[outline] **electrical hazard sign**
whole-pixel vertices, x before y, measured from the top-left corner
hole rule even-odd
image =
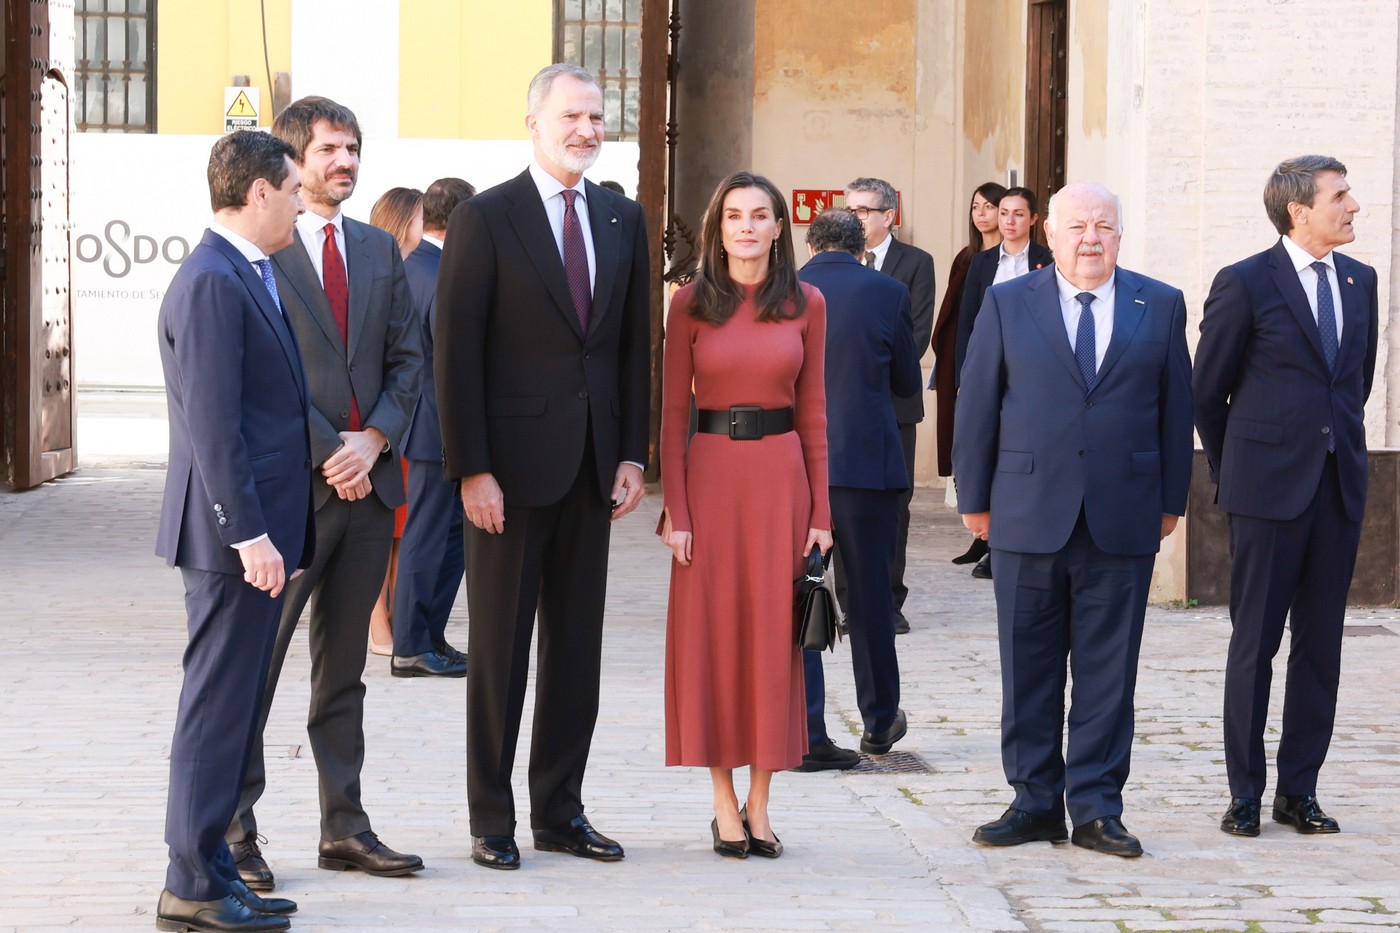
[[[224,132],[229,133],[239,130],[257,130],[259,125],[260,91],[255,87],[226,87],[224,95]]]

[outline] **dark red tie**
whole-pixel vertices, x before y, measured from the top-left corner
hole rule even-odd
[[[325,227],[325,239],[323,247],[323,287],[343,344],[348,354],[348,284],[345,264],[336,244],[336,226],[329,222]],[[348,428],[355,432],[361,429],[361,415],[352,389],[352,398]]]
[[[578,215],[573,204],[579,192],[567,188],[562,193],[565,200],[565,209],[563,231],[563,254],[567,282],[578,320],[584,335],[588,332],[592,298],[586,248]]]

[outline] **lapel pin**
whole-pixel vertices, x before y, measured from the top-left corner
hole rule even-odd
[[[1347,284],[1351,285],[1354,284],[1354,279],[1350,276],[1348,276],[1346,280]]]
[[[1145,301],[1144,301],[1140,299],[1134,299],[1135,304],[1144,305],[1145,307]]]
[[[612,217],[611,219],[610,217],[610,223],[615,224],[617,223],[617,219],[616,217]]]

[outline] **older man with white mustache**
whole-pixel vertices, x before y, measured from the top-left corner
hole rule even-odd
[[[1147,596],[1156,552],[1185,510],[1192,455],[1192,404],[1182,291],[1116,266],[1122,230],[1118,198],[1098,184],[1076,182],[1051,197],[1045,228],[1056,264],[988,289],[968,351],[957,406],[953,456],[963,522],[978,538],[991,540],[1003,686],[1002,745],[1004,772],[1016,795],[1003,816],[978,828],[973,841],[991,847],[1066,840],[1065,814],[1068,809],[1075,845],[1124,857],[1141,856],[1141,843],[1122,825],[1122,790],[1129,771],[1135,681]],[[1067,754],[1061,753],[1067,668],[1073,679]]]

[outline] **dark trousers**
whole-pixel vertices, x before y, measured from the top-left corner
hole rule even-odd
[[[183,658],[184,674],[170,756],[170,776],[165,836],[170,855],[165,887],[175,896],[192,900],[214,900],[229,894],[229,880],[238,877],[223,834],[235,812],[258,721],[262,691],[275,638],[282,598],[273,599],[233,574],[182,569],[190,639]]]
[[[894,626],[894,610],[889,587],[890,567],[894,554],[900,492],[831,486],[829,493],[833,523],[833,534],[838,552],[845,555],[848,633],[858,704],[866,732],[881,732],[891,726],[898,712],[900,688]],[[821,652],[803,651],[809,744],[818,744],[827,738],[824,719],[824,677]]]
[[[890,579],[893,610],[896,616],[902,615],[902,608],[908,596],[908,589],[904,581],[911,501],[913,494],[913,481],[917,424],[899,424],[899,432],[906,471],[910,484],[909,488],[898,492],[897,519],[894,554],[891,562]],[[835,588],[838,602],[843,612],[850,614],[845,581],[850,571],[844,565],[844,558],[838,545],[834,558]]]
[[[472,667],[467,686],[467,771],[470,830],[473,835],[514,835],[516,822],[511,780],[527,681],[531,641],[538,609],[539,644],[536,670],[535,709],[529,767],[532,829],[562,826],[583,812],[581,789],[597,713],[611,508],[600,495],[591,444],[572,487],[559,502],[540,508],[513,507],[506,496],[504,532],[492,535],[467,522],[464,528],[469,615],[468,646]]]
[[[441,461],[410,460],[408,478],[408,515],[400,544],[397,582],[393,596],[393,651],[396,656],[405,657],[426,653],[445,641],[445,629],[464,574],[463,541],[463,511],[456,483],[443,479]]]
[[[1094,543],[1082,514],[1063,549],[1053,554],[1031,554],[992,549],[1003,692],[1002,753],[1005,776],[1015,792],[1012,808],[1061,817],[1066,807],[1075,826],[1122,813],[1121,791],[1129,772],[1134,720],[1134,693],[1145,610],[1155,554],[1126,556],[1103,552]],[[1066,662],[1072,679],[1067,750],[1064,754]]]
[[[228,829],[228,841],[237,841],[258,830],[253,808],[266,786],[263,735],[286,654],[305,606],[310,603],[308,638],[311,663],[311,692],[307,723],[308,738],[317,764],[322,839],[336,841],[372,828],[361,804],[360,775],[365,753],[363,714],[365,687],[363,680],[370,613],[383,583],[393,531],[393,512],[374,495],[350,503],[333,495],[317,511],[314,563],[288,585],[263,697],[261,714],[237,814]]]
[[[1291,635],[1287,666],[1282,728],[1277,755],[1277,794],[1315,795],[1318,774],[1327,754],[1333,729],[1340,670],[1344,613],[1359,542],[1361,523],[1348,518],[1341,498],[1335,456],[1328,456],[1315,496],[1303,513],[1293,520],[1279,521],[1230,515],[1232,631],[1225,678],[1224,739],[1227,772],[1231,796],[1261,798],[1266,784],[1264,733],[1267,722],[1273,658],[1279,650],[1287,618]]]

